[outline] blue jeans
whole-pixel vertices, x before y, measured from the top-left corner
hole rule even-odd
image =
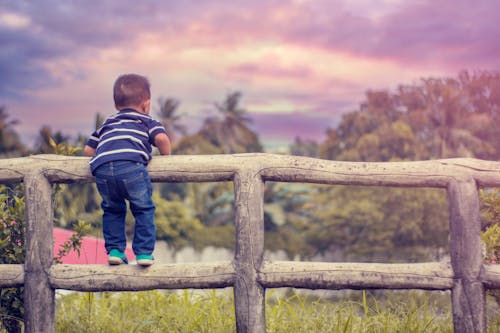
[[[152,185],[145,164],[128,161],[111,161],[98,167],[94,172],[97,188],[102,197],[103,221],[103,232],[106,250],[108,254],[113,248],[124,252],[126,247],[125,219],[127,211],[126,199],[129,201],[130,208],[135,220],[134,236],[132,247],[135,255],[144,254],[152,254],[155,246],[155,226],[154,221],[155,207],[152,197]]]

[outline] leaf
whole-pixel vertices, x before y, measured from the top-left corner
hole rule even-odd
[[[58,150],[58,146],[57,144],[52,137],[49,137],[48,139],[50,147],[55,151],[53,152],[57,152]]]

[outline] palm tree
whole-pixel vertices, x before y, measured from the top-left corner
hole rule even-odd
[[[175,132],[184,137],[187,133],[187,127],[179,122],[182,115],[177,114],[178,107],[180,103],[177,99],[169,98],[163,99],[161,96],[158,100],[159,110],[157,114],[160,118],[162,123],[164,126],[171,141],[175,140]]]
[[[214,145],[222,148],[223,152],[229,154],[233,153],[254,152],[259,152],[263,150],[256,133],[252,131],[249,127],[252,121],[247,115],[247,111],[239,107],[239,103],[242,96],[240,92],[234,92],[229,94],[221,104],[215,102],[215,107],[223,117],[222,119],[214,117],[208,118],[205,120],[199,134],[205,138]]]
[[[242,125],[248,125],[253,121],[247,116],[247,112],[245,109],[239,108],[240,98],[241,100],[242,94],[239,92],[233,92],[229,93],[225,100],[221,104],[217,103],[214,103],[216,108],[224,117],[224,121],[231,120]]]
[[[104,116],[98,112],[97,111],[95,118],[95,128],[96,130],[104,123],[106,119],[105,116]]]
[[[17,132],[13,128],[13,126],[17,125],[19,121],[9,119],[9,115],[6,110],[6,108],[2,106],[0,109],[0,154],[23,154],[26,152],[26,148],[22,143]]]

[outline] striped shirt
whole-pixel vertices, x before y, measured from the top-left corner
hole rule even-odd
[[[167,133],[162,124],[149,116],[132,109],[125,109],[112,116],[108,117],[105,121],[90,137],[86,144],[96,150],[96,154],[90,161],[90,167],[92,172],[98,167],[106,162],[120,160],[125,160],[142,163],[147,165],[152,157],[152,145],[154,145],[154,138],[161,133]]]

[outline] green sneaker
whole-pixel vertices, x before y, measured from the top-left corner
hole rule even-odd
[[[137,264],[141,266],[151,266],[154,262],[154,258],[152,255],[148,254],[140,254],[136,256],[136,258]]]
[[[108,260],[108,264],[110,265],[114,265],[127,264],[128,262],[126,255],[122,252],[117,249],[112,249],[109,253]]]

